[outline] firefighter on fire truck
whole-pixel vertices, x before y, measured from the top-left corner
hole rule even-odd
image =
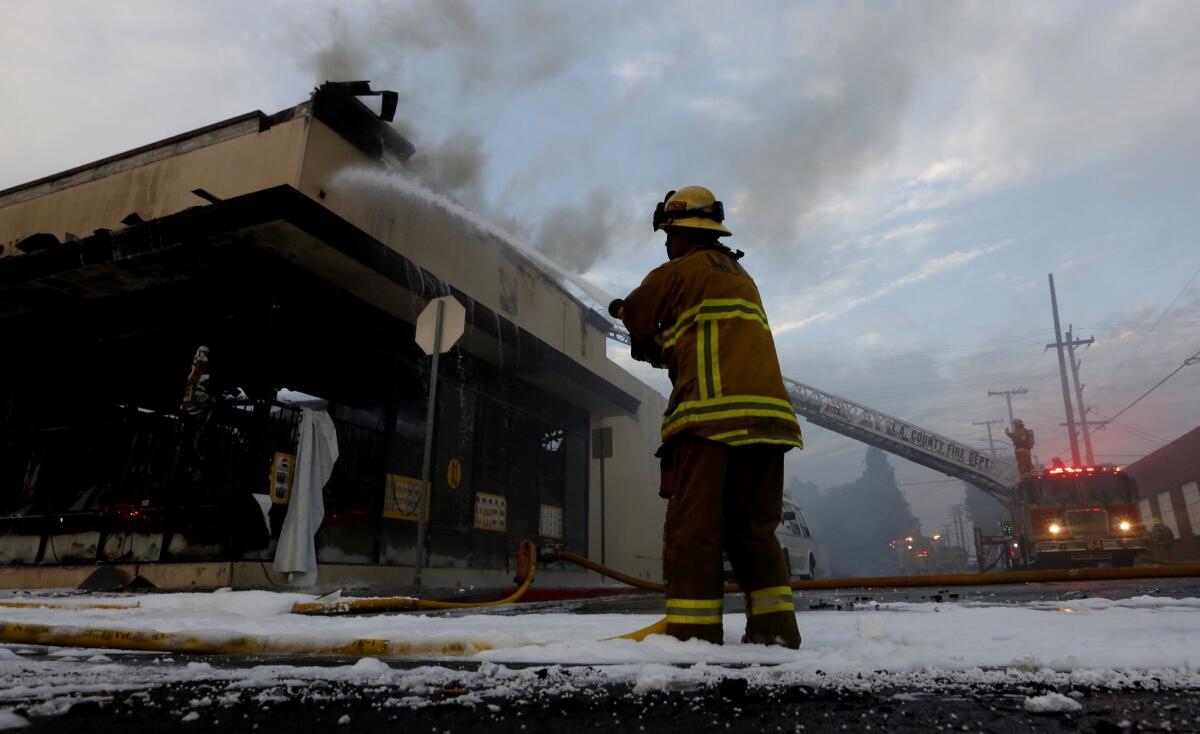
[[[1035,439],[1034,432],[1026,427],[1021,419],[1015,419],[1012,426],[1012,430],[1005,429],[1006,434],[1012,442],[1019,471],[1022,478],[1035,472],[1031,454]]]

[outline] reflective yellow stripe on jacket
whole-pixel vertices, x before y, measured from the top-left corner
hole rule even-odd
[[[790,436],[782,436],[774,434],[754,433],[747,429],[733,431],[706,436],[707,439],[733,446],[739,446],[753,444],[771,444],[791,446],[802,446],[802,442],[798,437]]]
[[[662,348],[667,349],[673,346],[680,336],[698,322],[708,322],[731,318],[739,318],[758,322],[763,328],[769,330],[767,318],[761,307],[750,301],[743,299],[706,299],[698,305],[681,314],[673,325],[662,331]]]
[[[763,396],[749,395],[731,395],[682,402],[670,413],[663,418],[663,436],[671,434],[688,425],[731,418],[750,417],[773,418],[800,425],[790,401]],[[762,437],[752,434],[747,428],[709,437],[733,445],[760,442]],[[790,445],[801,445],[798,436],[786,442]],[[780,436],[781,441],[790,437]]]

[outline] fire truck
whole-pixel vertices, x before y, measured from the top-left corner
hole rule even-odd
[[[972,484],[1010,510],[1012,519],[1003,535],[990,537],[975,529],[975,556],[981,572],[1001,565],[1005,568],[1061,568],[1106,564],[1129,567],[1148,546],[1147,534],[1139,519],[1136,504],[1136,487],[1132,478],[1115,466],[1081,467],[1056,466],[1022,479],[1015,462],[977,450],[966,444],[840,396],[785,378],[795,412],[811,422]]]
[[[1010,505],[1013,514],[1012,543],[1008,553],[1018,566],[1029,568],[1065,568],[1105,563],[1117,566],[1132,566],[1137,554],[1148,549],[1148,538],[1137,513],[1135,481],[1118,467],[1078,467],[1057,466],[1024,479],[1017,485]]]

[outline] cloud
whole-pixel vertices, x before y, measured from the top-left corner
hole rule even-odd
[[[886,246],[890,248],[907,245],[912,249],[930,241],[933,234],[945,227],[948,221],[944,219],[926,219],[892,227],[879,234],[870,234],[861,238],[859,245],[860,249],[874,249]]]
[[[743,125],[755,122],[759,117],[742,105],[740,101],[732,99],[707,95],[694,98],[687,102],[687,109],[702,118],[702,124],[729,125],[727,124]]]
[[[685,129],[690,149],[706,151],[699,167],[713,170],[716,180],[731,180],[746,193],[738,212],[746,238],[777,250],[793,250],[812,225],[816,213],[832,219],[845,212],[846,192],[885,161],[898,140],[908,108],[924,77],[955,36],[960,10],[954,5],[928,6],[919,18],[897,6],[797,5],[784,3],[772,6],[770,26],[731,23],[710,44],[718,81],[700,86],[706,91],[688,102],[688,108],[713,124]],[[719,72],[725,68],[757,70],[755,74],[738,74],[723,80]]]
[[[610,68],[610,73],[624,84],[635,84],[662,79],[663,68],[669,64],[671,59],[670,55],[659,53],[650,54],[642,54],[626,59],[615,64]]]
[[[972,249],[955,251],[929,259],[913,270],[900,276],[887,281],[864,294],[844,300],[835,308],[806,318],[774,325],[771,330],[777,336],[799,329],[821,321],[827,321],[844,315],[855,309],[886,297],[908,286],[914,285],[934,276],[959,268],[974,260],[1009,246],[1012,241],[1006,240],[991,245]]]

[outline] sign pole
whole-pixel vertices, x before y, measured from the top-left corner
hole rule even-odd
[[[424,559],[425,517],[426,508],[428,504],[431,474],[432,446],[433,442],[439,360],[441,348],[444,308],[444,301],[438,299],[436,303],[436,313],[431,364],[422,475],[422,481],[417,508],[418,525],[417,529],[416,552],[414,567],[414,583],[416,594],[420,593],[422,582],[422,572]]]
[[[600,543],[600,549],[601,565],[606,565],[606,499],[605,460],[602,455],[600,462],[600,530],[601,534]]]
[[[598,427],[592,431],[592,457],[599,460],[600,498],[600,557],[601,565],[606,565],[606,542],[607,538],[606,525],[606,486],[605,459],[612,457],[612,427]]]

